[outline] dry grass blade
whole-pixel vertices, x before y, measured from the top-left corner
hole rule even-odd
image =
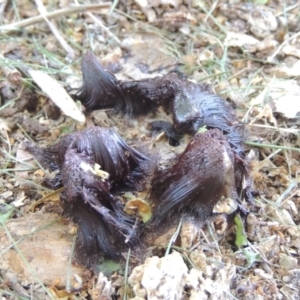
[[[124,291],[123,300],[127,300],[128,298],[127,299],[128,294],[127,296],[128,290],[128,277],[129,265],[131,253],[131,249],[129,247],[126,259],[126,262],[124,276]]]
[[[44,19],[45,21],[48,25],[52,32],[59,42],[60,44],[65,50],[68,54],[68,58],[71,60],[73,60],[75,56],[74,50],[70,47],[57,28],[53,22],[49,21],[47,17],[46,18],[47,11],[42,1],[40,0],[35,0],[36,5],[41,15]]]
[[[36,201],[31,204],[30,210],[34,212],[37,205],[39,205],[48,201],[55,197],[56,199],[57,197],[57,195],[61,193],[65,188],[63,187],[50,193],[46,195],[37,201]]]
[[[5,76],[7,77],[9,81],[16,83],[19,83],[22,77],[20,73],[17,69],[10,65],[7,59],[0,53],[0,58],[4,63],[0,68],[1,68],[4,75]]]
[[[293,151],[300,152],[300,148],[291,147],[275,145],[273,144],[258,143],[256,142],[246,141],[245,144],[252,146],[263,148],[279,149],[284,150],[289,150]]]
[[[286,44],[287,44],[293,40],[300,36],[300,32],[296,33],[291,36],[284,41],[276,50],[272,55],[268,57],[268,62],[273,62],[273,61],[275,58]]]
[[[47,19],[58,18],[62,16],[67,15],[74,13],[78,13],[83,12],[87,10],[103,9],[107,9],[110,8],[111,4],[110,2],[105,2],[103,3],[97,4],[93,4],[75,5],[48,13],[43,16],[37,16],[26,19],[9,25],[0,26],[0,31],[7,33],[11,31],[19,30],[22,28],[35,24],[42,22],[47,18]]]
[[[111,37],[119,44],[122,42],[107,28],[107,27],[103,25],[102,21],[98,18],[94,16],[94,14],[90,12],[86,12],[87,17],[88,16],[101,28]],[[110,9],[109,15],[110,14],[111,14],[115,4],[113,4]],[[75,3],[78,4],[78,2],[79,1],[75,0]]]

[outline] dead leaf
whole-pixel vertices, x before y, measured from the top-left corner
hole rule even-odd
[[[243,33],[232,32],[228,31],[227,34],[224,44],[228,46],[229,47],[237,47],[242,48],[250,52],[255,52],[256,50],[256,46],[261,42],[255,38],[249,35],[247,35]]]
[[[225,199],[224,196],[222,199],[218,201],[216,205],[215,205],[213,209],[213,213],[223,213],[230,214],[237,210],[238,207],[236,202],[232,199],[228,198]]]
[[[11,204],[16,207],[20,207],[24,205],[25,205],[24,200],[27,198],[24,191],[20,191],[22,192],[19,192],[16,198],[16,200],[14,200]]]
[[[37,166],[34,158],[33,155],[26,151],[25,151],[23,143],[21,143],[18,145],[16,157],[17,160],[16,165],[16,169],[19,171],[16,171],[16,174],[19,178],[24,179],[28,179],[28,171],[31,167],[34,171],[34,168]],[[24,169],[24,171],[21,170]]]
[[[292,77],[296,77],[300,76],[300,60],[299,60],[291,67],[286,66],[286,64],[280,64],[277,66],[269,70],[269,73],[277,75],[275,76],[281,78]]]
[[[296,80],[281,80],[283,81],[276,80],[272,80],[262,92],[255,98],[251,102],[252,105],[261,105],[265,103],[269,103],[273,107],[274,107],[273,111],[281,113],[288,118],[296,118],[300,110],[300,103],[299,99],[300,95],[300,87]]]
[[[144,223],[145,223],[150,220],[151,216],[152,216],[151,211],[151,209],[148,203],[142,199],[136,198],[138,199],[133,199],[128,201],[125,205],[124,210],[127,214],[132,215],[138,213],[138,214],[142,219]]]
[[[31,75],[33,79],[47,96],[62,110],[64,114],[70,117],[79,122],[84,123],[85,121],[85,117],[73,100],[64,89],[61,84],[47,74],[41,71],[35,70],[28,70],[29,74]]]

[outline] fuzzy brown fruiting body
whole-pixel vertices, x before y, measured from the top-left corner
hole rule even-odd
[[[177,133],[196,133],[200,127],[205,126],[208,128],[218,128],[226,135],[229,142],[238,156],[243,158],[243,127],[238,121],[230,106],[221,98],[217,95],[209,92],[206,86],[189,81],[179,77],[175,74],[170,74],[160,77],[135,81],[120,81],[111,73],[102,67],[93,53],[87,52],[82,60],[83,86],[75,96],[79,99],[88,110],[100,109],[110,107],[125,114],[133,115],[144,114],[154,111],[160,106],[164,107],[165,111],[172,114],[173,124],[174,128]]]
[[[196,133],[184,151],[178,158],[177,162],[167,169],[149,174],[150,160],[136,150],[128,146],[112,129],[93,127],[85,131],[67,135],[54,145],[45,148],[27,147],[47,169],[55,166],[60,172],[59,180],[61,185],[65,187],[61,197],[64,214],[78,224],[78,238],[76,248],[76,255],[77,261],[91,268],[101,254],[116,259],[121,257],[121,253],[131,246],[137,246],[140,240],[147,235],[140,236],[142,227],[145,231],[149,230],[155,233],[156,226],[165,227],[177,220],[183,215],[198,221],[205,221],[212,211],[213,207],[221,197],[236,198],[235,171],[236,157],[226,138],[219,129],[214,129]],[[118,197],[118,193],[128,189],[134,191],[141,187],[138,181],[151,181],[152,177],[152,184],[148,192],[150,202],[153,206],[153,216],[149,224],[142,226],[140,221],[134,216],[127,215],[124,211],[124,205]],[[101,168],[95,166],[101,163]]]
[[[85,131],[66,135],[60,139],[60,141],[45,148],[40,148],[27,144],[26,149],[36,156],[36,157],[41,164],[52,171],[63,168],[62,166],[65,161],[67,152],[71,149],[75,149],[80,153],[84,153],[94,161],[94,163],[99,164],[103,170],[110,174],[110,180],[114,183],[122,183],[129,184],[133,176],[137,177],[144,168],[143,164],[147,164],[148,158],[133,148],[127,145],[126,143],[113,129],[97,127],[92,127]]]
[[[120,258],[122,250],[126,250],[128,246],[133,245],[137,242],[139,228],[135,217],[123,213],[124,206],[116,196],[116,189],[135,189],[142,184],[142,180],[147,172],[149,159],[145,156],[126,144],[124,140],[112,129],[93,127],[85,131],[67,135],[56,144],[43,148],[27,145],[27,149],[34,154],[39,162],[46,168],[60,171],[54,182],[54,186],[65,186],[61,196],[64,213],[78,225],[78,233],[76,257],[78,261],[90,267],[94,264],[101,253],[108,257]]]
[[[163,130],[172,142],[178,143],[178,134],[187,133],[195,135],[175,163],[166,169],[150,172],[151,160],[130,146],[112,129],[93,127],[85,131],[67,135],[57,143],[44,149],[28,146],[27,149],[32,152],[45,168],[59,171],[54,185],[66,187],[61,196],[65,214],[78,224],[79,228],[77,247],[77,261],[91,267],[101,253],[112,258],[117,258],[130,246],[137,245],[140,238],[141,224],[135,217],[124,214],[124,206],[118,197],[119,193],[128,189],[132,191],[147,187],[152,183],[148,192],[150,201],[153,206],[153,215],[149,225],[143,226],[144,232],[148,229],[154,230],[183,215],[187,217],[204,221],[212,212],[213,207],[221,197],[236,199],[238,193],[242,188],[242,180],[247,173],[244,161],[243,138],[243,127],[238,122],[230,106],[218,96],[207,91],[206,87],[189,81],[172,74],[158,78],[135,81],[120,81],[112,74],[103,68],[94,55],[89,52],[84,56],[82,66],[84,83],[76,97],[81,100],[87,110],[106,108],[114,108],[119,112],[133,116],[155,111],[160,105],[172,116],[173,124],[162,121],[153,121],[152,130]],[[205,126],[209,129],[204,132],[198,132],[199,128]]]
[[[208,131],[196,134],[173,166],[167,169],[160,171],[154,176],[150,199],[155,205],[152,222],[158,224],[162,223],[167,218],[172,218],[181,214],[201,220],[205,220],[211,213],[213,207],[222,197],[235,199],[237,197],[235,183],[234,167],[235,165],[235,156],[233,151],[223,134],[218,129],[208,130]]]
[[[159,120],[161,121],[153,121],[151,124],[151,131],[155,133],[156,132],[164,132],[168,138],[169,140],[169,144],[172,146],[178,146],[179,142],[179,138],[173,126],[170,122]]]
[[[62,176],[62,182],[65,189],[61,196],[64,214],[74,221],[78,226],[78,236],[76,248],[76,260],[91,267],[101,253],[108,257],[117,258],[121,258],[121,251],[127,249],[127,247],[136,243],[138,232],[135,226],[135,218],[124,213],[122,204],[111,192],[112,183],[109,178],[105,179],[100,176],[93,173],[91,169],[95,166],[95,162],[89,155],[84,152],[78,152],[79,148],[73,148],[66,152],[65,159],[61,170]]]

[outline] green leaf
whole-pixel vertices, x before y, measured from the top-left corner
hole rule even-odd
[[[236,225],[236,238],[235,243],[239,249],[240,248],[243,246],[246,246],[248,243],[246,234],[244,228],[242,220],[239,214],[236,214],[234,218],[234,221]]]
[[[138,215],[142,218],[143,223],[145,223],[149,221],[152,215],[150,205],[144,200],[140,198],[133,198],[127,202],[126,203],[124,209],[125,212],[130,215],[135,215],[137,211]]]
[[[71,125],[65,125],[60,127],[61,135],[63,135],[68,134],[74,132],[74,128],[73,124]]]
[[[4,209],[0,209],[0,224],[3,224],[7,222],[11,217],[15,208],[11,205],[5,205],[4,207],[3,205]]]
[[[262,5],[266,5],[267,4],[269,0],[255,0],[254,3],[257,4]]]
[[[245,248],[243,249],[242,250],[242,251],[245,256],[247,260],[247,266],[250,267],[256,260],[260,258],[260,254],[250,251]]]
[[[103,273],[105,277],[106,276],[109,276],[113,274],[114,272],[121,271],[122,269],[121,265],[118,263],[112,260],[104,260],[99,266],[99,271]]]

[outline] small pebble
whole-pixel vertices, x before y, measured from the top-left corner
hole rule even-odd
[[[280,253],[279,256],[279,265],[284,268],[290,270],[299,268],[298,263],[298,262],[297,258],[290,256],[287,255],[283,253]]]
[[[4,185],[6,188],[10,190],[13,189],[13,185],[10,183],[6,182]]]
[[[5,199],[6,199],[12,196],[13,194],[13,192],[11,191],[7,191],[3,193],[0,195],[0,196]]]

